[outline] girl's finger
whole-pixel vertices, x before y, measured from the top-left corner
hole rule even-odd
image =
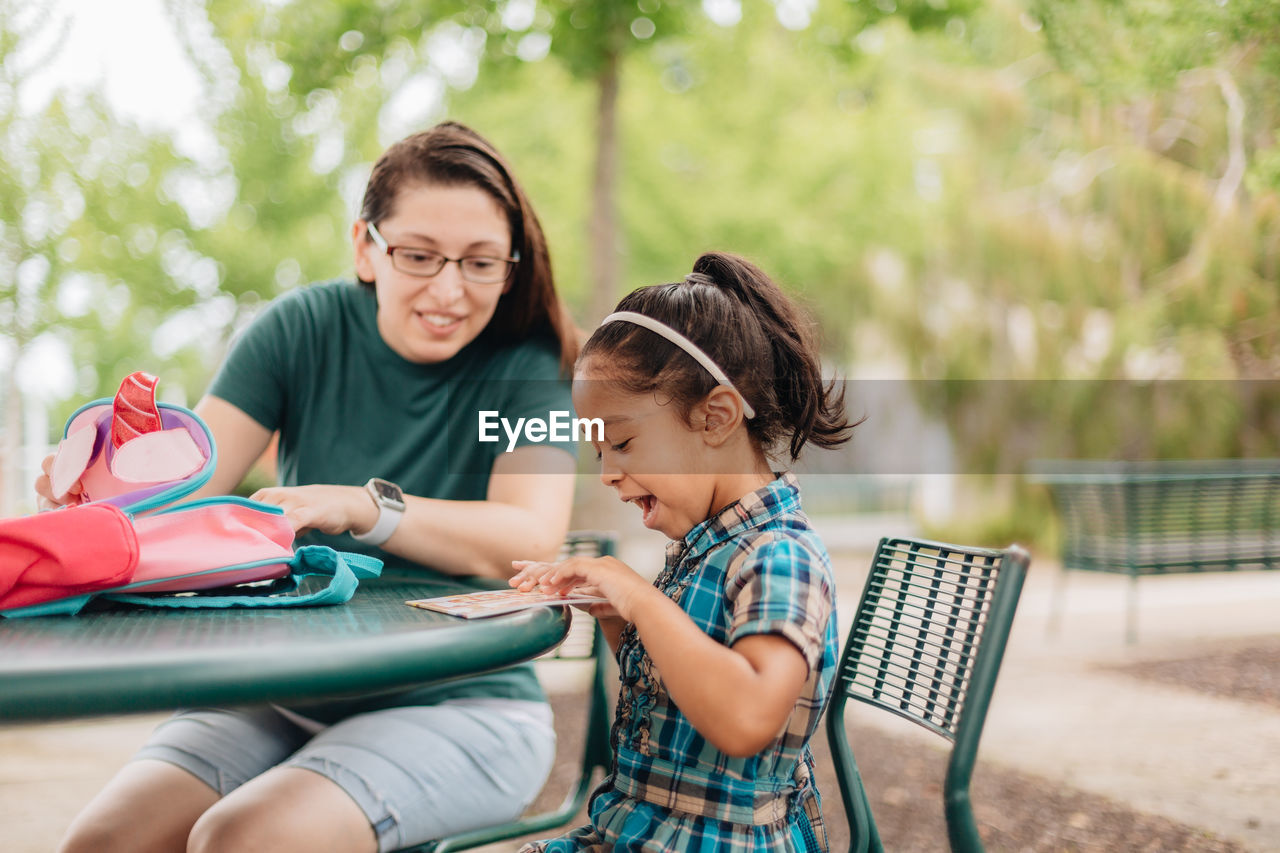
[[[537,574],[538,563],[533,561],[528,561],[516,560],[511,563],[512,567],[516,570],[513,578],[529,577]]]
[[[557,592],[564,592],[577,586],[582,579],[575,573],[558,570],[549,574],[543,578],[543,585],[552,587]]]
[[[537,587],[540,581],[540,576],[544,574],[545,564],[532,561],[513,561],[513,566],[524,566],[509,581],[510,585],[522,591],[530,591]]]

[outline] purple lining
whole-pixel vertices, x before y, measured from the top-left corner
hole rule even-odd
[[[185,428],[207,461],[198,470],[183,480],[166,482],[98,500],[94,503],[107,503],[123,509],[200,476],[206,470],[211,454],[211,445],[206,431],[194,417],[184,412],[159,404],[162,429]],[[113,410],[110,404],[101,407],[104,411],[94,416],[97,433],[93,451],[90,457],[90,465],[105,450],[105,461],[109,467],[114,457],[115,448],[110,440],[110,432]],[[80,417],[91,414],[91,409],[83,413]]]

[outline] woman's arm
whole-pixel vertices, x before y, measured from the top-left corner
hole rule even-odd
[[[581,587],[607,598],[621,620],[633,623],[673,702],[706,739],[725,754],[741,757],[757,754],[783,730],[808,677],[809,668],[800,650],[788,640],[775,634],[750,634],[727,648],[702,631],[677,604],[614,557],[573,559],[554,564],[520,562],[511,584],[527,591],[539,586],[548,591],[562,592]],[[616,649],[616,635],[610,643]]]
[[[504,579],[512,574],[511,562],[519,558],[553,559],[567,532],[574,488],[575,464],[571,454],[553,447],[523,446],[496,459],[484,501],[457,501],[405,495],[406,510],[393,535],[380,546],[385,551],[444,572]],[[378,509],[362,486],[314,485],[260,489],[253,498],[281,506],[297,531],[313,529],[332,534],[369,532],[377,521]]]
[[[202,418],[213,434],[217,453],[217,463],[213,476],[192,497],[201,497],[231,494],[269,445],[273,433],[236,406],[218,397],[206,395],[198,402],[193,411]]]
[[[485,501],[454,501],[406,496],[406,513],[394,534],[382,547],[389,552],[449,573],[468,574],[504,579],[511,577],[513,559],[554,559],[568,531],[575,480],[575,459],[562,449],[526,445],[500,457],[494,462]],[[376,510],[366,494],[370,512],[355,530],[361,532],[370,528],[376,520]]]
[[[461,501],[405,496],[406,510],[397,530],[381,547],[388,552],[448,573],[478,575],[504,579],[510,576],[512,559],[549,559],[555,557],[568,529],[576,469],[572,455],[559,448],[527,445],[499,456],[492,469],[485,501]],[[332,534],[368,532],[377,520],[378,510],[363,486],[317,484],[292,487],[270,487],[258,491],[253,498],[281,506],[297,530],[315,529]],[[214,434],[219,459],[213,476],[195,497],[231,493],[270,443],[272,433],[235,405],[214,396],[204,396],[195,408]]]

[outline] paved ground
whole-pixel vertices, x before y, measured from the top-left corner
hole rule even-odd
[[[1121,640],[1123,579],[1074,573],[1068,589],[1070,608],[1058,638],[1045,637],[1043,615],[1049,610],[1046,584],[1036,583],[1028,590],[989,717],[984,757],[1124,802],[1135,808],[1208,829],[1261,850],[1280,851],[1280,708],[1256,702],[1243,702],[1135,678],[1104,668],[1104,664],[1187,656],[1251,638],[1280,635],[1280,572],[1236,575],[1174,576],[1140,584],[1139,643],[1126,647]]]
[[[1257,851],[1280,850],[1280,706],[1219,697],[1131,677],[1110,665],[1183,656],[1280,634],[1280,572],[1179,576],[1145,580],[1140,587],[1139,643],[1124,644],[1125,579],[1077,573],[1070,576],[1060,632],[1051,638],[1045,631],[1057,566],[1050,559],[1035,557],[983,739],[981,761],[999,763],[1232,838]],[[158,717],[151,716],[0,729],[0,848],[9,853],[41,853],[51,850],[70,817],[145,737]],[[832,534],[851,548],[837,555],[841,601],[846,603],[845,618],[860,592],[867,556],[856,539]],[[920,729],[889,719],[884,727],[914,736]],[[635,545],[630,555],[653,553],[646,545]]]

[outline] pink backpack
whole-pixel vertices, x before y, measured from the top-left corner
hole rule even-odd
[[[382,568],[379,559],[318,546],[293,547],[294,532],[279,507],[236,497],[213,497],[170,506],[207,482],[216,467],[216,450],[210,429],[190,409],[154,401],[155,377],[138,372],[126,378],[115,398],[94,401],[71,415],[51,469],[53,493],[61,499],[76,482],[81,483],[80,503],[31,516],[0,520],[0,614],[7,617],[77,612],[95,596],[149,606],[180,607],[264,607],[330,604],[348,601],[362,578],[376,577]],[[325,587],[301,594],[299,583],[306,575],[327,576]]]

